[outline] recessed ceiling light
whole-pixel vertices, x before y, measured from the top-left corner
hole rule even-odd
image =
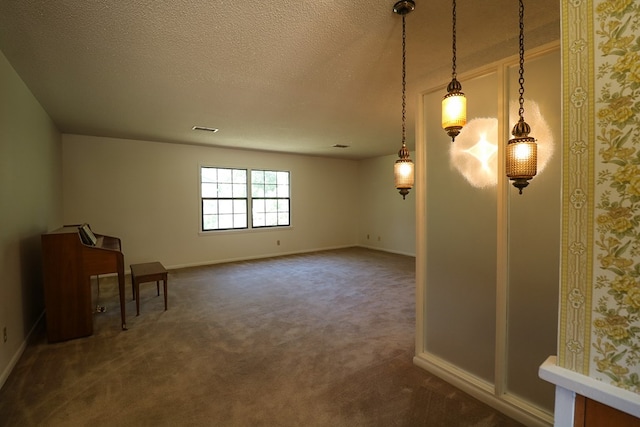
[[[192,130],[197,130],[210,132],[215,133],[219,131],[219,129],[218,128],[214,128],[202,126],[197,126],[197,125],[192,127]]]
[[[349,146],[350,145],[339,144],[335,144],[331,147],[338,148],[348,148]]]

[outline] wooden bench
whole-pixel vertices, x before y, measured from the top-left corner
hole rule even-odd
[[[160,296],[159,281],[163,281],[164,296],[165,312],[167,309],[167,284],[168,272],[160,262],[148,262],[150,263],[130,264],[132,283],[132,289],[133,297],[136,301],[136,316],[139,316],[139,305],[140,301],[139,288],[140,283],[156,281],[157,289],[157,295]]]

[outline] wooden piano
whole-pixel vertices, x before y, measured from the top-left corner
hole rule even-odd
[[[93,309],[91,295],[91,276],[112,273],[117,273],[118,279],[122,330],[126,330],[126,320],[124,296],[124,259],[119,238],[93,233],[87,224],[66,226],[42,235],[43,267],[47,331],[49,342],[56,342],[91,335],[93,331]]]

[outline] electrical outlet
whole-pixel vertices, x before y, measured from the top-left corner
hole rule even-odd
[[[277,240],[277,244],[279,247],[280,243],[280,240]]]
[[[3,329],[3,342],[6,343],[8,339],[7,331],[7,327],[5,326]]]

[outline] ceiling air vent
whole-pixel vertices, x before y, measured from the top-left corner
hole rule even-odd
[[[193,130],[205,131],[215,133],[219,131],[219,129],[218,128],[214,128],[202,126],[193,126],[192,129]]]

